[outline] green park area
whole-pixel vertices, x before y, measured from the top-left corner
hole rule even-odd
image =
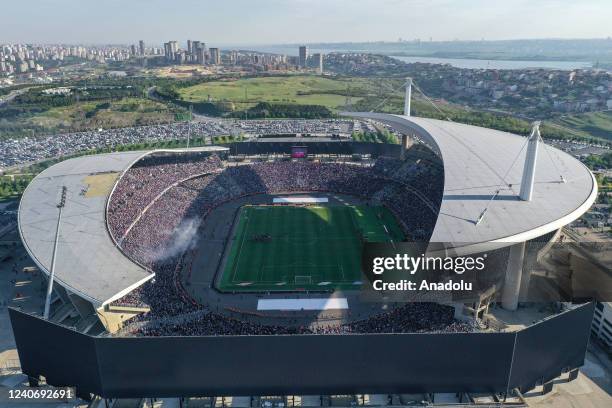
[[[117,100],[75,102],[59,106],[51,106],[43,108],[24,105],[17,105],[0,111],[0,133],[5,137],[39,136],[43,134],[103,129],[168,123],[175,120],[175,114],[172,108],[163,103],[143,98],[128,97]],[[7,116],[2,118],[3,114]]]
[[[600,112],[593,112],[575,115],[567,115],[559,118],[554,122],[576,131],[577,135],[581,135],[585,137],[595,137],[612,141],[612,111],[604,111]]]
[[[317,76],[298,75],[292,76],[259,77],[242,79],[222,80],[207,82],[180,89],[179,94],[181,99],[190,102],[204,102],[210,100],[217,102],[227,102],[233,104],[235,109],[244,109],[252,107],[261,102],[285,104],[314,105],[321,105],[333,110],[341,109],[345,106],[347,89],[362,87],[366,84],[366,80],[335,79]],[[352,98],[354,103],[361,98]]]
[[[89,129],[123,127],[142,125],[147,125],[170,122],[174,120],[174,115],[165,104],[142,98],[124,98],[117,101],[95,101],[78,103],[69,106],[55,107],[27,119],[27,122],[33,125],[47,128],[68,129]]]

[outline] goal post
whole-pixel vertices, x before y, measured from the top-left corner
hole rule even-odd
[[[310,284],[312,283],[312,279],[311,275],[295,275],[294,279],[294,283],[297,284]]]

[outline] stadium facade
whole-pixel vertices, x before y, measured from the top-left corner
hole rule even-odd
[[[383,392],[477,392],[508,393],[513,389],[526,390],[582,365],[592,307],[582,306],[532,328],[506,336],[490,334],[431,334],[432,338],[384,334],[321,336],[254,336],[250,341],[234,335],[169,338],[100,338],[93,335],[123,330],[125,321],[150,310],[148,304],[119,302],[145,286],[169,284],[161,273],[156,277],[159,254],[146,244],[162,230],[165,207],[156,208],[168,196],[174,187],[182,186],[188,194],[198,191],[184,213],[215,207],[262,192],[252,185],[260,182],[268,196],[287,191],[303,191],[296,187],[286,187],[292,176],[305,191],[331,192],[351,195],[356,186],[370,189],[363,197],[379,197],[396,214],[411,210],[404,200],[420,200],[414,211],[435,211],[432,223],[398,220],[418,232],[417,237],[428,242],[429,251],[457,257],[507,248],[509,259],[504,268],[501,302],[509,310],[516,309],[527,274],[525,242],[543,238],[552,241],[563,226],[579,218],[596,201],[597,185],[593,175],[582,163],[565,153],[530,138],[464,124],[400,115],[349,113],[354,117],[379,121],[404,135],[401,145],[392,146],[338,141],[300,141],[300,150],[313,155],[342,156],[342,162],[367,155],[383,168],[383,156],[391,156],[399,164],[383,176],[372,176],[372,170],[353,165],[347,177],[343,171],[349,164],[316,167],[317,185],[308,180],[306,157],[290,160],[294,141],[253,142],[182,150],[115,153],[74,158],[54,165],[37,176],[24,192],[19,211],[19,230],[24,246],[41,271],[54,280],[52,322],[70,322],[77,332],[15,312],[11,313],[24,372],[33,377],[44,376],[59,386],[78,383],[83,392],[112,397],[143,395],[172,396],[223,394],[244,395],[280,393]],[[80,348],[92,361],[80,379],[78,366],[63,374],[57,359],[44,357],[26,338],[38,330],[53,334],[56,350],[63,340]],[[156,381],[146,375],[162,367],[145,361],[160,360],[160,364],[177,365],[167,373],[186,379],[203,374],[193,363],[184,373],[179,366],[190,358],[177,350],[160,357],[171,346],[171,340],[181,343],[178,350],[210,350],[199,362],[218,377],[206,377],[209,385]],[[356,367],[342,349],[367,354],[369,345],[380,350],[392,343],[380,365],[390,373],[378,382],[357,376],[338,381],[347,370],[332,367],[351,367],[350,372],[365,370],[367,365]],[[535,349],[558,337],[562,326],[571,323],[582,329],[557,344],[541,367],[531,369],[528,362]],[[394,361],[393,352],[405,353],[407,347],[416,350],[425,348],[442,356],[433,360],[430,380],[416,381],[428,362],[413,356]],[[264,349],[273,342],[283,359],[265,355],[249,364],[226,351]],[[500,372],[487,378],[481,375],[490,365],[469,363],[481,357],[465,354],[467,349],[486,351],[491,359],[499,359]],[[306,367],[304,378],[276,378],[283,373],[282,362],[294,358]],[[267,363],[266,374],[249,386],[246,377],[232,385],[234,371],[241,367],[251,376]],[[160,180],[164,183],[139,196],[139,186],[130,177],[135,170],[154,183]],[[175,163],[153,175],[146,165],[167,156]],[[139,231],[139,222],[156,214],[160,223]],[[277,189],[267,188],[269,180],[281,171],[284,178]],[[127,377],[142,379],[129,389],[115,381]],[[463,374],[449,369],[455,363],[475,377],[462,381]],[[63,187],[68,192],[60,221],[58,203]],[[402,173],[430,191],[426,194],[404,181]],[[330,368],[330,376],[312,377],[318,365]],[[191,167],[190,156],[214,160]],[[243,162],[247,156],[265,156],[252,166]],[[530,194],[524,195],[526,171],[530,176]],[[164,170],[177,169],[174,178],[163,178]],[[212,241],[211,253],[224,251]],[[111,369],[122,361],[131,368]],[[329,365],[334,354],[341,357],[337,364]],[[419,173],[426,163],[435,170]],[[233,370],[222,369],[231,359]],[[446,369],[449,375],[433,379]],[[181,222],[175,229],[189,229]],[[185,288],[178,284],[175,291],[184,292]],[[283,165],[267,165],[282,159]],[[411,365],[422,369],[404,371]],[[130,236],[145,244],[139,247]],[[310,350],[299,358],[299,350]],[[458,343],[470,346],[457,350]],[[332,164],[338,157],[327,158]]]
[[[371,113],[351,113],[356,117],[375,119],[387,124],[401,133],[417,137],[441,157],[444,170],[444,190],[437,219],[430,240],[431,246],[440,245],[445,252],[454,255],[465,255],[507,246],[515,246],[515,256],[522,257],[520,246],[526,241],[557,231],[586,212],[597,196],[597,185],[593,175],[582,163],[565,153],[549,146],[539,149],[535,174],[534,199],[525,202],[518,197],[526,153],[525,138],[504,132],[473,126],[431,119]],[[109,232],[106,212],[109,199],[118,180],[134,163],[154,152],[122,152],[71,159],[53,166],[36,177],[24,193],[19,210],[19,230],[26,249],[39,268],[48,276],[53,260],[59,193],[62,186],[67,186],[70,205],[66,206],[55,258],[55,280],[59,285],[57,293],[87,316],[128,293],[153,277],[154,273],[146,267],[125,256]],[[212,152],[225,152],[228,148],[204,148]],[[274,146],[259,144],[257,152]],[[247,153],[247,144],[239,149]],[[290,143],[283,147],[288,154]],[[517,297],[515,286],[513,298]]]

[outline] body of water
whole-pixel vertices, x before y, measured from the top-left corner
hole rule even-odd
[[[449,64],[454,67],[468,69],[518,69],[537,68],[567,70],[592,68],[592,63],[581,61],[551,61],[507,60],[464,59],[458,58],[413,57],[397,56],[392,57],[408,63],[416,63],[414,62],[437,64]]]
[[[475,59],[451,58],[442,58],[418,56],[391,56],[394,58],[409,63],[422,62],[420,63],[443,64],[449,64],[454,67],[466,69],[518,69],[537,68],[567,70],[592,68],[592,63],[583,61],[543,61],[521,60],[497,60]],[[298,47],[278,46],[244,46],[238,48],[261,52],[265,52],[293,56],[298,56]],[[309,51],[311,55],[315,53],[321,53],[325,54],[333,52],[354,52],[375,53],[375,51],[368,49],[361,50],[357,49],[348,50],[332,49],[318,49],[310,48]]]

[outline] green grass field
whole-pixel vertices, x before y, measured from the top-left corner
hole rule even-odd
[[[249,108],[260,102],[298,104],[307,105],[318,105],[325,106],[331,109],[339,109],[344,107],[345,101],[345,96],[337,93],[345,93],[347,86],[354,87],[358,85],[363,85],[359,79],[349,81],[336,79],[325,78],[314,76],[297,75],[295,76],[263,77],[243,79],[228,81],[217,81],[204,83],[185,88],[179,90],[181,99],[190,102],[200,102],[207,101],[209,96],[216,101],[226,101],[231,102],[239,109]],[[361,98],[352,98],[354,103]]]
[[[563,126],[571,128],[582,134],[586,137],[592,136],[609,140],[612,140],[612,111],[606,111],[602,112],[593,112],[581,114],[562,116],[555,121]]]
[[[217,285],[220,290],[249,292],[264,291],[349,289],[359,289],[362,276],[360,271],[362,242],[362,237],[370,242],[402,241],[404,236],[393,215],[385,207],[353,206],[312,206],[306,207],[282,206],[245,206],[240,212],[230,246],[226,265]]]

